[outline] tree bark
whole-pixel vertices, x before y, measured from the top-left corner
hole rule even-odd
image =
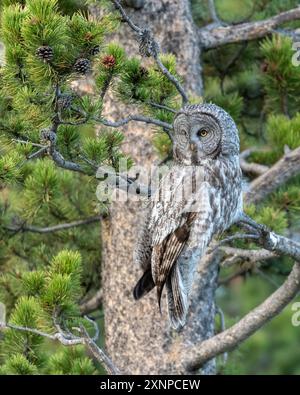
[[[214,320],[215,316],[214,295],[217,282],[217,262],[205,260],[200,264],[193,291],[191,307],[186,327],[179,333],[174,332],[169,325],[165,307],[161,316],[158,310],[155,291],[138,302],[133,301],[132,290],[141,273],[140,269],[133,264],[133,252],[138,230],[144,218],[144,214],[140,204],[136,202],[114,202],[110,207],[110,215],[104,220],[102,235],[103,261],[102,267],[103,301],[105,316],[105,335],[107,351],[118,368],[124,373],[143,374],[185,373],[184,363],[179,356],[183,346],[209,338],[214,334]],[[184,84],[188,91],[198,95],[202,92],[199,46],[197,40],[196,28],[193,23],[188,0],[148,0],[140,11],[127,10],[134,20],[140,26],[149,26],[160,43],[162,51],[174,53],[178,60],[178,70],[184,79]],[[135,163],[149,166],[157,162],[151,142],[151,129],[141,124],[132,124],[124,128],[126,139],[123,149],[134,158]],[[136,54],[138,46],[131,31],[123,25],[121,32],[113,38],[122,44],[130,54]],[[107,115],[113,119],[124,117],[124,107],[117,105],[115,101],[110,100],[107,109]],[[202,373],[215,374],[215,361],[211,361],[202,368]]]

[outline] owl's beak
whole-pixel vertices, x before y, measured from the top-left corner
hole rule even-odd
[[[192,152],[194,152],[198,149],[197,148],[196,144],[192,142],[191,144],[190,142],[190,148]]]

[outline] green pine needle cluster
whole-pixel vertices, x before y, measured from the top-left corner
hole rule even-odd
[[[23,295],[17,301],[9,317],[9,323],[15,325],[27,328],[36,329],[49,334],[56,332],[53,320],[53,316],[60,325],[71,325],[78,324],[81,320],[77,302],[82,292],[81,288],[82,262],[80,254],[76,251],[62,250],[59,254],[52,258],[50,265],[46,270],[26,272],[21,276],[20,280],[23,290]],[[93,363],[84,353],[82,347],[75,347],[65,350],[61,347],[54,351],[41,346],[47,344],[47,339],[37,334],[13,329],[7,329],[0,349],[0,360],[5,361],[0,367],[1,374],[36,374],[40,373],[55,374],[95,374],[97,370]]]
[[[289,38],[274,35],[272,38],[264,40],[261,45],[261,50],[265,60],[263,66],[263,75],[262,82],[267,96],[266,105],[267,110],[274,113],[282,113],[288,116],[294,115],[299,109],[300,100],[298,94],[300,87],[300,68],[294,66],[291,60],[294,54],[292,47],[292,40]]]

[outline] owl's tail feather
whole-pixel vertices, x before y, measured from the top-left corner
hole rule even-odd
[[[188,309],[188,298],[181,276],[177,263],[171,273],[166,283],[167,293],[167,299],[169,319],[171,324],[174,329],[178,329],[184,326],[186,321],[186,317]]]
[[[152,276],[151,268],[145,271],[145,272],[136,285],[133,292],[134,299],[137,300],[141,298],[153,289],[155,285]]]

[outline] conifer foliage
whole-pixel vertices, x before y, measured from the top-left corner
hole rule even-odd
[[[121,46],[107,40],[107,35],[119,27],[120,16],[109,6],[102,18],[91,16],[83,3],[80,10],[70,10],[66,3],[55,0],[6,1],[1,5],[0,37],[5,46],[5,64],[0,70],[0,186],[0,231],[3,242],[0,249],[1,271],[0,282],[1,300],[6,306],[8,319],[11,324],[53,333],[58,323],[67,331],[82,321],[79,305],[100,287],[100,271],[99,218],[106,213],[107,207],[97,201],[95,193],[97,185],[95,175],[99,165],[110,165],[118,171],[120,159],[132,166],[132,160],[124,155],[120,149],[124,136],[103,114],[103,102],[108,91],[112,90],[119,100],[139,108],[143,117],[156,118],[154,125],[159,135],[169,137],[164,133],[175,115],[163,107],[179,108],[178,91],[153,61],[144,66],[141,57],[129,58]],[[88,357],[81,345],[66,350],[60,346],[57,352],[50,351],[49,341],[38,335],[9,329],[1,342],[1,372],[5,374],[35,374],[39,373],[88,374],[100,371]],[[74,82],[81,78],[93,78],[96,86],[86,94],[74,89]],[[176,74],[175,57],[161,54],[161,62],[167,70]],[[67,226],[78,221],[86,222],[89,226]],[[60,224],[68,225],[62,229],[50,230]],[[100,125],[95,136],[95,124]],[[89,325],[85,320],[83,324],[87,329]],[[76,251],[80,251],[84,265],[79,255]]]

